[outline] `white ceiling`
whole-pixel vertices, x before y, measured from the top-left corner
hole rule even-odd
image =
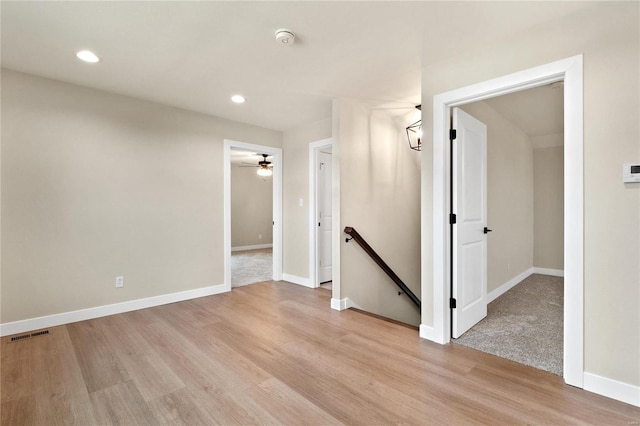
[[[1,6],[2,66],[16,70],[158,102],[278,130],[330,117],[332,98],[351,97],[388,105],[409,107],[420,102],[421,67],[469,49],[477,48],[512,34],[594,5],[588,2],[298,2],[179,2],[12,2],[2,1]],[[295,45],[285,46],[275,43],[274,31],[284,26],[298,35]],[[102,58],[102,63],[90,65],[80,62],[73,56],[80,49],[90,49]],[[233,105],[228,98],[234,93],[242,93],[248,99],[244,105]]]

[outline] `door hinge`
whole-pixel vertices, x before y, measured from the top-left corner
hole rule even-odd
[[[456,214],[452,213],[449,216],[450,220],[450,224],[456,224],[457,222],[457,218]]]
[[[452,309],[456,309],[456,299],[454,298],[450,298],[450,308]]]
[[[450,140],[455,140],[457,136],[457,134],[456,129],[450,129],[450,131],[449,136]]]

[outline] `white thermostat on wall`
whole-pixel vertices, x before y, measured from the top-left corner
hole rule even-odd
[[[634,164],[628,163],[623,165],[623,182],[627,183],[631,183],[636,182],[640,183],[640,164]]]

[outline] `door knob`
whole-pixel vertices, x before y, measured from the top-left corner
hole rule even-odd
[[[488,234],[486,233],[491,232],[493,231],[490,229],[487,228],[489,227],[484,227],[484,234]]]

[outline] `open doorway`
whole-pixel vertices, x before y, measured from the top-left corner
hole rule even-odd
[[[266,264],[270,261],[262,259],[259,265],[253,265],[265,274],[270,275],[272,280],[279,282],[282,278],[282,149],[235,141],[225,140],[223,149],[224,200],[224,255],[225,267],[224,282],[226,291],[230,291],[232,287],[232,254],[255,250],[270,251],[271,269]],[[238,179],[236,183],[247,192],[249,187],[260,188],[270,184],[271,190],[271,207],[264,206],[264,191],[256,194],[262,201],[260,217],[264,216],[271,219],[269,232],[269,224],[261,220],[251,225],[236,218],[236,240],[234,245],[232,241],[232,177],[234,173]],[[270,170],[269,182],[262,179],[268,176],[259,175],[258,171],[265,168]],[[253,195],[239,191],[235,198],[241,201]],[[240,184],[242,180],[239,176],[245,174],[244,179],[251,178],[256,180]],[[271,242],[259,243],[266,240],[271,235]],[[237,158],[233,161],[238,167],[233,167],[232,156]],[[248,163],[246,167],[239,167],[243,163]],[[247,210],[246,214],[251,216],[251,212]],[[250,283],[245,281],[242,285]],[[255,166],[251,160],[255,160]],[[257,278],[264,280],[262,276]]]
[[[232,148],[231,155],[231,286],[235,287],[272,280],[273,276],[273,178],[272,162],[273,156],[244,149]]]
[[[477,232],[486,244],[486,286],[484,318],[472,319],[463,330],[457,327],[455,315],[453,325],[455,342],[562,376],[563,362],[563,293],[564,257],[563,226],[564,212],[563,83],[559,82],[459,106],[473,120],[481,121],[486,128],[486,221],[481,226],[488,225],[487,233]],[[460,315],[465,309],[466,299],[458,287],[451,291],[458,303],[454,313]],[[459,138],[454,143],[461,149],[460,144],[475,142],[464,135],[464,126],[460,123]],[[465,226],[464,207],[457,208],[459,231]],[[454,281],[459,285],[462,278],[458,279],[454,270]],[[459,162],[454,160],[454,173]],[[479,281],[467,285],[481,285]],[[470,274],[472,279],[478,274]]]
[[[433,98],[433,168],[432,172],[433,222],[432,236],[423,228],[423,239],[433,239],[432,259],[423,258],[423,269],[432,264],[432,281],[426,278],[422,285],[428,288],[433,284],[433,327],[422,324],[420,336],[442,344],[450,343],[450,307],[452,303],[450,289],[451,242],[449,237],[450,189],[449,179],[450,159],[448,148],[451,109],[457,106],[564,80],[564,281],[564,304],[563,349],[563,378],[567,384],[582,388],[584,384],[584,232],[583,121],[583,55],[572,57],[511,74],[437,95]]]
[[[309,189],[310,197],[309,236],[310,270],[311,286],[332,290],[332,271],[333,267],[332,260],[332,236],[333,232],[332,201],[332,139],[327,139],[309,143]]]

